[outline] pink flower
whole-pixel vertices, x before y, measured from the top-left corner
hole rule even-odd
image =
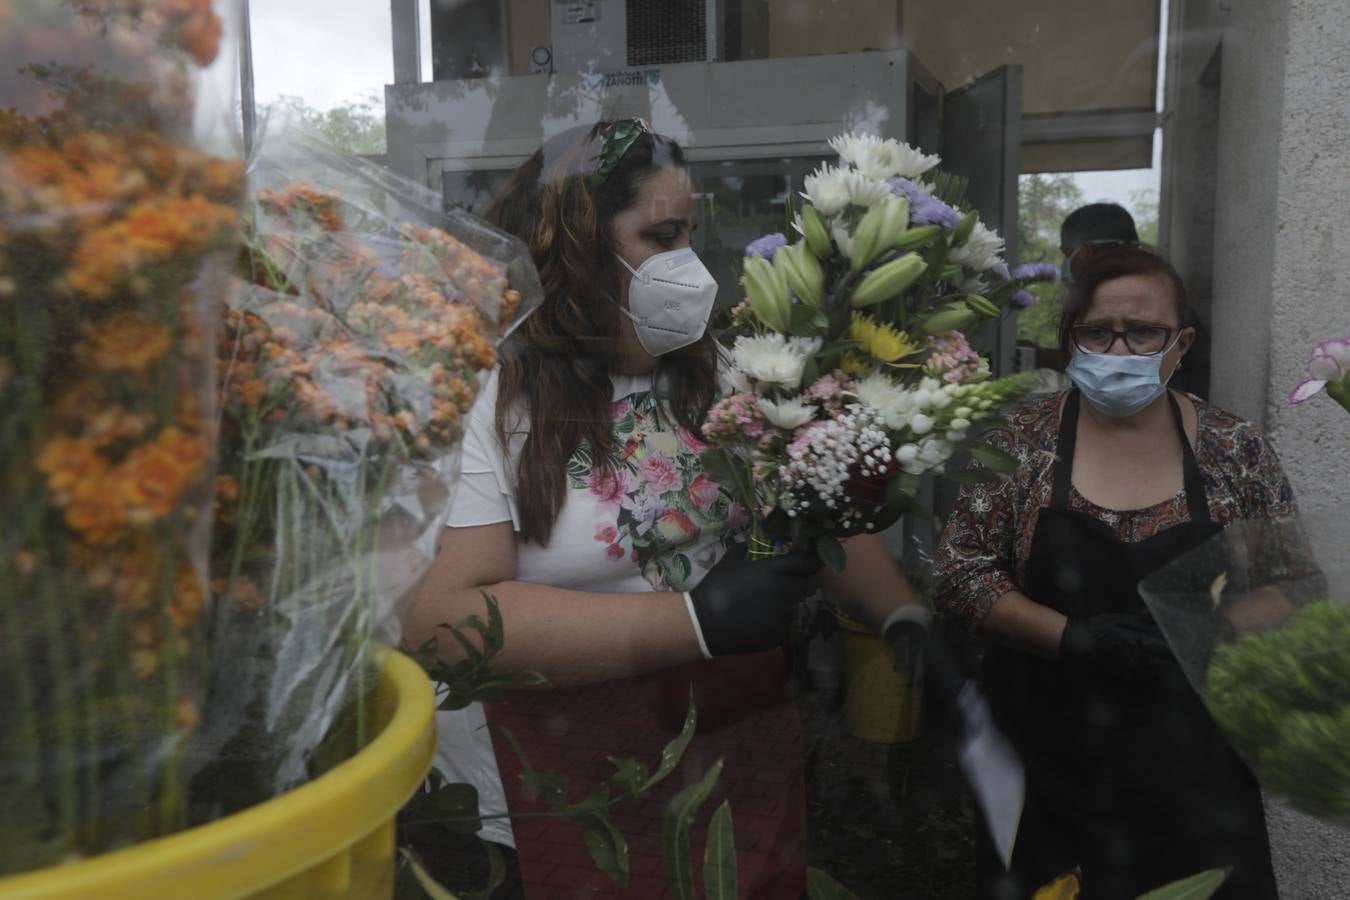
[[[597,527],[595,535],[595,540],[607,544],[612,544],[618,540],[618,529],[613,525],[602,525]]]
[[[618,506],[631,488],[627,471],[622,469],[595,469],[588,477],[588,486],[591,493],[600,503],[611,506]]]
[[[694,537],[698,531],[697,527],[685,514],[673,509],[669,509],[657,520],[656,529],[665,540],[672,544],[685,543]]]
[[[700,473],[689,486],[688,492],[695,509],[702,513],[706,513],[717,500],[720,494],[720,486],[705,473]]]
[[[625,399],[612,402],[612,417],[613,421],[618,422],[630,413],[633,409],[631,400]]]
[[[1341,385],[1350,381],[1350,337],[1325,341],[1315,346],[1311,354],[1309,365],[1309,373],[1312,377],[1300,383],[1290,396],[1290,402],[1295,404],[1302,403],[1310,399],[1330,384]]]
[[[695,453],[703,453],[709,446],[692,432],[681,426],[677,426],[676,430],[680,441],[685,448]]]
[[[606,556],[609,560],[616,561],[624,560],[625,554],[624,550],[619,544],[615,543],[609,545],[606,549]]]
[[[643,459],[638,468],[638,475],[648,491],[659,495],[680,489],[682,482],[679,471],[672,460],[662,455],[653,453]]]

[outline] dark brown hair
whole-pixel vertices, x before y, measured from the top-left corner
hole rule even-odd
[[[1074,350],[1071,331],[1086,315],[1098,288],[1109,281],[1131,276],[1152,276],[1160,279],[1169,285],[1175,301],[1179,327],[1195,327],[1196,320],[1189,306],[1184,282],[1176,270],[1159,250],[1142,244],[1085,245],[1084,251],[1087,255],[1080,266],[1075,262],[1075,273],[1068,299],[1063,310],[1060,328],[1059,345],[1061,352],[1067,360]]]
[[[591,468],[605,471],[614,465],[611,375],[617,359],[624,271],[616,259],[613,219],[635,203],[644,180],[666,167],[684,167],[683,152],[674,141],[647,131],[641,134],[602,180],[593,178],[611,122],[569,129],[545,142],[513,175],[484,217],[527,242],[544,287],[545,298],[503,346],[495,425],[503,447],[522,410],[530,423],[516,472],[521,538],[547,544],[566,497],[568,463],[580,447],[589,450]],[[680,425],[697,432],[716,391],[716,355],[710,336],[661,358],[652,379],[667,413]]]

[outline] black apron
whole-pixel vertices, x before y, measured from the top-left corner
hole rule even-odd
[[[1129,898],[1211,867],[1234,867],[1218,898],[1277,898],[1260,792],[1253,776],[1229,746],[1176,662],[1136,679],[1098,675],[1006,647],[989,646],[984,661],[984,684],[994,717],[1023,756],[1027,769],[1027,799],[1008,874],[983,839],[978,853],[982,897],[1023,898],[1076,866],[1083,872],[1083,900]],[[1210,517],[1203,478],[1185,433],[1180,410],[1170,392],[1167,396],[1181,441],[1189,520],[1135,543],[1121,541],[1107,524],[1068,507],[1081,397],[1075,390],[1065,399],[1051,505],[1040,510],[1027,567],[1027,596],[1070,617],[1146,610],[1137,588],[1140,580],[1222,530]]]

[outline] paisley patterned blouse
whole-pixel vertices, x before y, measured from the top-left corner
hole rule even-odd
[[[975,627],[1005,592],[1025,589],[1027,561],[1040,510],[1050,504],[1059,430],[1059,404],[1063,394],[1041,397],[1012,410],[1004,427],[990,433],[987,443],[1020,459],[1021,468],[1010,480],[964,485],[944,531],[938,554],[937,607]],[[1278,519],[1295,514],[1292,489],[1270,444],[1255,426],[1191,395],[1197,414],[1196,459],[1203,475],[1211,517],[1222,526],[1241,519]],[[1122,541],[1137,542],[1189,518],[1184,489],[1170,499],[1151,507],[1122,511],[1098,507],[1071,489],[1069,508],[1089,514],[1110,526]]]

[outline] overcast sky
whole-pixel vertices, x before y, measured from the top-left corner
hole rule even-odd
[[[322,109],[370,95],[382,102],[384,85],[392,80],[390,0],[251,0],[253,51],[257,102],[263,104],[282,95],[298,96],[313,107]],[[1088,201],[1114,200],[1128,206],[1131,192],[1143,188],[1158,189],[1158,149],[1155,142],[1154,168],[1116,172],[1078,173],[1075,177]],[[424,71],[430,50],[424,33]],[[1166,21],[1168,2],[1164,0],[1162,20]],[[424,15],[429,0],[421,0]]]

